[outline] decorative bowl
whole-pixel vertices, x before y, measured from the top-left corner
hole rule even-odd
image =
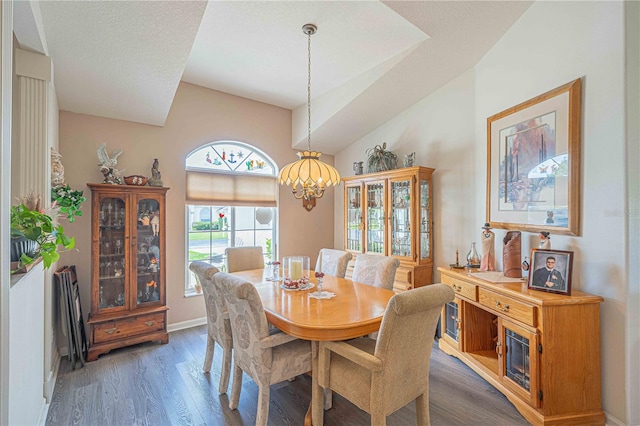
[[[148,181],[148,178],[144,176],[138,175],[131,175],[133,176],[128,176],[124,177],[124,180],[127,185],[142,186],[146,185]]]

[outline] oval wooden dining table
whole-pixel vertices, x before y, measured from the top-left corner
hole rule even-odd
[[[318,341],[340,341],[363,336],[378,330],[388,302],[395,293],[392,291],[356,282],[349,279],[325,275],[323,279],[323,291],[334,292],[336,296],[330,299],[316,299],[308,296],[317,289],[317,279],[312,275],[311,282],[315,285],[312,289],[300,291],[285,290],[281,287],[282,281],[266,281],[268,270],[256,269],[257,270],[237,271],[232,274],[254,284],[261,298],[268,321],[286,333],[299,338],[312,341],[312,369],[317,372]],[[324,413],[320,402],[322,389],[317,382],[317,374],[312,374],[312,397],[311,416],[313,425],[322,425]],[[310,424],[308,414],[304,424]]]

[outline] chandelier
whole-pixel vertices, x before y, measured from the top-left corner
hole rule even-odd
[[[308,211],[312,210],[315,206],[317,198],[321,198],[324,194],[326,187],[334,185],[337,186],[340,182],[340,174],[335,168],[319,160],[321,152],[311,151],[311,35],[315,33],[318,28],[312,24],[305,24],[302,28],[304,33],[308,36],[308,83],[307,90],[308,100],[307,104],[308,114],[308,150],[296,153],[300,159],[285,166],[280,172],[278,176],[278,184],[291,186],[293,195],[297,199],[302,199],[304,208]]]

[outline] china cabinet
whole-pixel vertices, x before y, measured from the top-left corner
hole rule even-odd
[[[432,199],[432,175],[434,169],[423,167],[409,167],[393,170],[343,178],[345,186],[344,199],[344,214],[345,228],[344,249],[356,255],[360,253],[378,254],[397,258],[400,262],[394,285],[396,292],[432,283],[433,264],[432,253],[433,242]]]
[[[571,296],[528,290],[524,282],[494,283],[460,271],[440,267],[441,281],[452,287],[456,295],[454,300],[443,307],[441,319],[442,335],[438,343],[441,350],[460,359],[505,395],[528,421],[534,425],[555,424],[604,424],[604,414],[601,408],[600,351],[600,330],[599,313],[601,297],[573,290]]]
[[[91,311],[88,321],[90,328],[90,346],[88,356],[89,361],[97,359],[99,355],[117,348],[148,341],[169,342],[166,324],[165,280],[165,196],[168,188],[156,187],[101,184],[88,184],[92,192],[92,252]]]

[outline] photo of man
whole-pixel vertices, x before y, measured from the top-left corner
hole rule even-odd
[[[535,270],[532,279],[532,287],[547,288],[561,291],[565,290],[565,281],[562,274],[556,267],[556,258],[553,256],[547,256],[545,262],[545,266]]]

